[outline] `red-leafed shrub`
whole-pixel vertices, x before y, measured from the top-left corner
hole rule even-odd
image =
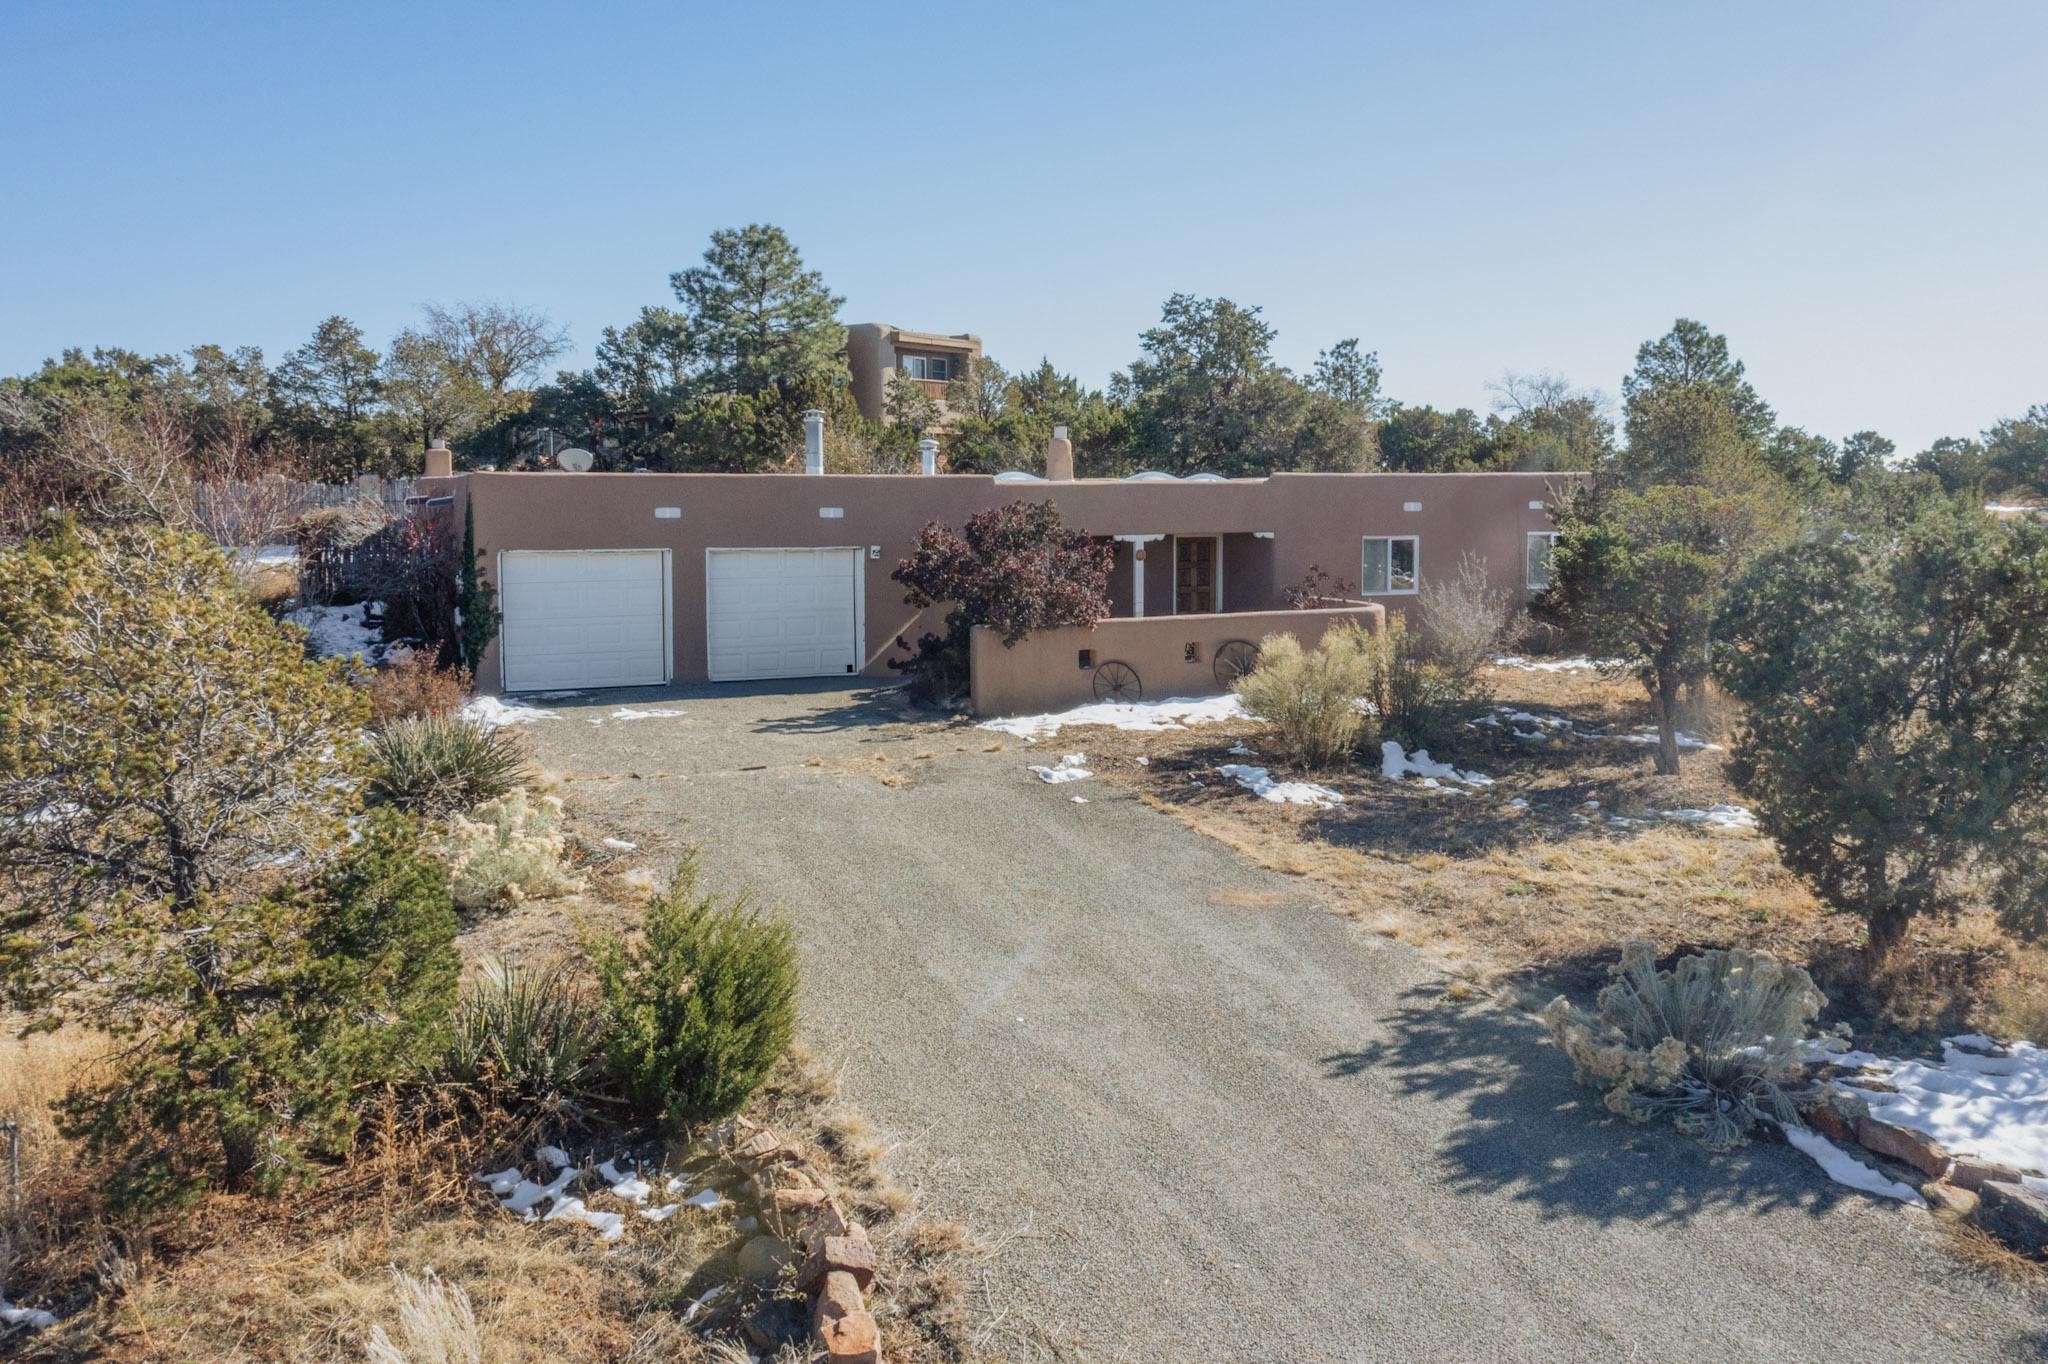
[[[909,660],[892,660],[891,667],[911,673],[913,693],[923,700],[948,700],[965,692],[968,678],[968,644],[971,628],[982,624],[999,632],[1006,647],[1015,645],[1036,630],[1095,623],[1111,612],[1107,591],[1114,550],[1083,532],[1064,529],[1056,509],[1049,502],[1019,501],[974,514],[960,532],[935,521],[923,527],[916,550],[890,576],[906,586],[906,603],[919,609],[951,603],[944,636],[927,633],[914,645],[899,636],[898,645],[914,652]]]
[[[396,661],[374,674],[368,686],[371,700],[373,725],[379,729],[400,720],[418,717],[445,718],[454,714],[466,699],[472,681],[466,668],[438,668],[431,653],[417,650],[402,654]]]

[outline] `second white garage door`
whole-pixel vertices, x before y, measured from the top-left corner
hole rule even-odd
[[[862,551],[856,548],[752,548],[707,550],[707,673],[713,681],[841,675],[859,671],[863,650]]]

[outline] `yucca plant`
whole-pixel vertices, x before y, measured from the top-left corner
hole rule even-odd
[[[454,1016],[453,1036],[440,1067],[443,1082],[473,1091],[482,1103],[524,1114],[558,1118],[578,1115],[605,1090],[603,1018],[588,988],[561,968],[525,969],[487,963],[482,979],[465,989]]]
[[[1827,1000],[1804,970],[1781,963],[1767,953],[1737,948],[1687,955],[1668,970],[1659,969],[1654,943],[1629,941],[1590,1017],[1559,996],[1542,1014],[1561,1048],[1574,1062],[1580,1082],[1606,1089],[1606,1107],[1633,1122],[1667,1114],[1678,1128],[1714,1150],[1738,1147],[1759,1117],[1792,1124],[1799,1121],[1792,1093],[1804,1080],[1802,1041]]]
[[[372,744],[375,770],[368,787],[369,799],[435,818],[464,812],[511,792],[527,778],[531,769],[523,739],[513,729],[489,727],[455,718],[425,715],[393,722],[375,736]]]

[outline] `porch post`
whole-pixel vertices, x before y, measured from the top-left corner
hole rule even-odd
[[[1145,576],[1144,546],[1148,543],[1166,538],[1161,534],[1144,535],[1120,535],[1112,537],[1117,541],[1130,543],[1133,547],[1133,597],[1134,617],[1141,618],[1145,615],[1145,598],[1144,594]]]

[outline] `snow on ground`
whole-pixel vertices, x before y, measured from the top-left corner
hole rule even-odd
[[[472,698],[463,705],[459,715],[465,720],[491,729],[506,725],[559,718],[558,713],[517,701],[507,701],[498,697],[483,695]]]
[[[236,552],[235,559],[244,564],[264,566],[297,563],[299,559],[297,545],[266,545],[260,547],[243,549]]]
[[[632,851],[637,850],[637,843],[610,836],[601,838],[602,845],[616,851]]]
[[[1631,734],[1590,734],[1586,737],[1653,747],[1661,741],[1655,729]],[[1720,751],[1723,746],[1680,731],[1676,736],[1677,747],[1682,750]]]
[[[725,1201],[716,1189],[707,1188],[688,1199],[648,1208],[655,1187],[643,1173],[608,1159],[587,1170],[579,1166],[562,1149],[546,1145],[535,1152],[535,1161],[558,1172],[546,1185],[525,1178],[520,1167],[474,1174],[475,1181],[486,1185],[505,1210],[528,1222],[575,1221],[590,1227],[606,1242],[616,1241],[624,1234],[625,1220],[622,1213],[592,1210],[582,1198],[570,1191],[579,1183],[593,1176],[603,1183],[603,1192],[633,1205],[641,1218],[659,1223],[675,1215],[683,1207],[716,1208]],[[678,1195],[692,1182],[685,1176],[667,1176],[663,1184],[665,1194]],[[551,1205],[545,1214],[537,1210],[544,1201]]]
[[[0,1297],[0,1326],[11,1327],[20,1326],[32,1331],[47,1330],[57,1325],[58,1319],[54,1314],[44,1310],[13,1306],[5,1297]]]
[[[1062,756],[1057,764],[1051,766],[1033,765],[1028,769],[1042,781],[1052,785],[1092,778],[1093,772],[1084,766],[1085,753],[1072,753]]]
[[[1425,748],[1406,754],[1399,743],[1389,740],[1382,743],[1382,772],[1388,780],[1399,780],[1408,775],[1420,777],[1422,785],[1435,789],[1456,790],[1442,785],[1444,779],[1470,786],[1479,787],[1493,785],[1493,778],[1475,771],[1460,771],[1450,764],[1433,761]]]
[[[1914,1188],[1884,1176],[1881,1172],[1846,1153],[1818,1132],[1796,1124],[1781,1127],[1789,1144],[1811,1157],[1834,1182],[1875,1194],[1920,1206],[1925,1206],[1925,1200]]]
[[[612,712],[611,719],[624,721],[682,717],[686,715],[686,711],[674,709],[660,709],[644,710],[622,707]]]
[[[382,643],[380,631],[366,623],[366,615],[373,607],[381,613],[382,603],[359,603],[346,606],[307,606],[290,612],[285,619],[304,628],[308,634],[307,646],[312,655],[319,658],[360,656],[365,662],[374,666],[383,660],[388,648]]]
[[[1528,671],[1549,672],[1580,671],[1593,671],[1602,666],[1602,662],[1585,657],[1573,657],[1561,659],[1532,659],[1520,656],[1507,655],[1503,656],[1492,656],[1489,660],[1494,666]]]
[[[1199,698],[1175,698],[1127,703],[1093,703],[1058,712],[983,721],[978,727],[1030,740],[1050,735],[1070,726],[1101,725],[1129,731],[1162,731],[1248,718],[1240,699],[1233,694]]]
[[[1954,1155],[1973,1155],[2033,1173],[2027,1182],[2048,1193],[2048,1050],[2023,1041],[2002,1046],[1981,1034],[1962,1034],[1943,1041],[1941,1062],[1890,1059],[1859,1051],[1816,1056],[1844,1067],[1860,1067],[1864,1076],[1897,1092],[1859,1086],[1855,1075],[1836,1081],[1868,1102],[1873,1118],[1930,1135]]]
[[[1238,764],[1227,764],[1219,767],[1220,772],[1264,800],[1276,803],[1312,805],[1317,808],[1330,808],[1344,802],[1342,795],[1328,788],[1310,783],[1294,781],[1285,782],[1275,781],[1267,768]]]
[[[1716,804],[1706,809],[1682,808],[1657,812],[1661,818],[1695,823],[1726,830],[1756,830],[1757,823],[1753,813],[1745,807],[1731,804]]]

